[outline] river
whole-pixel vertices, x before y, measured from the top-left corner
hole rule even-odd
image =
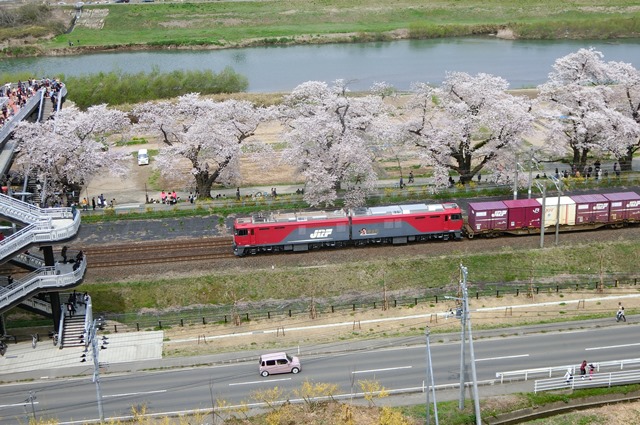
[[[504,77],[513,89],[533,87],[545,81],[556,59],[582,48],[592,46],[603,53],[606,61],[622,61],[632,63],[636,68],[640,67],[640,39],[605,41],[562,40],[546,41],[503,40],[490,37],[465,38],[341,44],[307,45],[279,47],[260,47],[220,50],[172,50],[102,53],[73,56],[6,59],[0,62],[0,73],[30,72],[37,76],[69,76],[121,70],[129,73],[148,72],[155,68],[165,72],[182,69],[211,69],[217,73],[228,66],[249,79],[249,92],[286,92],[303,82],[313,80],[330,82],[336,79],[346,79],[353,90],[366,90],[375,82],[384,81],[403,91],[409,90],[413,82],[439,84],[449,71],[462,71],[474,74],[482,72]]]

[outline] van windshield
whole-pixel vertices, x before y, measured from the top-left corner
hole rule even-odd
[[[291,356],[287,354],[286,357],[290,363],[294,361],[293,360],[292,356]]]

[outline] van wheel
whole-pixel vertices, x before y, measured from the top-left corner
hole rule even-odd
[[[261,374],[261,376],[265,377],[269,376],[269,372],[267,371],[262,371]]]
[[[295,367],[290,371],[294,374],[300,373],[298,372],[300,371],[299,368]]]

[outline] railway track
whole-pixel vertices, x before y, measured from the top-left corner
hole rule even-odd
[[[208,260],[227,259],[236,257],[232,251],[232,240],[228,238],[206,238],[207,239],[171,240],[156,242],[149,242],[104,246],[91,246],[84,250],[90,268],[109,268],[127,266],[162,264],[181,262],[199,262]]]

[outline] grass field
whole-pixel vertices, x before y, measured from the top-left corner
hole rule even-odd
[[[191,305],[229,304],[233,302],[229,294],[233,293],[236,298],[248,302],[264,300],[289,300],[304,299],[312,295],[319,300],[339,301],[344,294],[374,295],[382,299],[383,283],[388,291],[428,291],[432,289],[457,288],[459,264],[463,262],[473,273],[474,288],[493,291],[515,281],[527,283],[531,277],[534,282],[552,284],[578,281],[582,284],[596,281],[595,259],[602,256],[605,274],[632,274],[636,272],[635,265],[640,242],[613,242],[588,244],[572,247],[527,250],[506,249],[501,252],[472,255],[448,255],[399,259],[395,258],[365,262],[361,261],[325,265],[321,267],[281,267],[269,270],[237,267],[198,276],[179,276],[169,279],[156,278],[146,281],[111,282],[107,285],[91,284],[80,286],[79,291],[89,291],[95,299],[94,306],[97,310],[115,313],[137,312],[143,309],[165,309],[185,307]]]
[[[593,0],[580,0],[568,3],[551,0],[539,1],[527,0],[515,2],[507,0],[485,1],[478,0],[421,2],[416,0],[399,0],[391,2],[379,0],[317,1],[313,2],[294,0],[286,2],[261,1],[129,4],[85,5],[83,16],[71,34],[58,36],[46,43],[46,48],[65,48],[70,40],[80,40],[81,47],[98,46],[216,46],[225,47],[253,45],[384,40],[396,38],[426,38],[490,34],[506,29],[516,37],[547,39],[568,37],[602,39],[614,37],[634,37],[640,35],[640,12],[635,1],[627,0],[597,2]]]

